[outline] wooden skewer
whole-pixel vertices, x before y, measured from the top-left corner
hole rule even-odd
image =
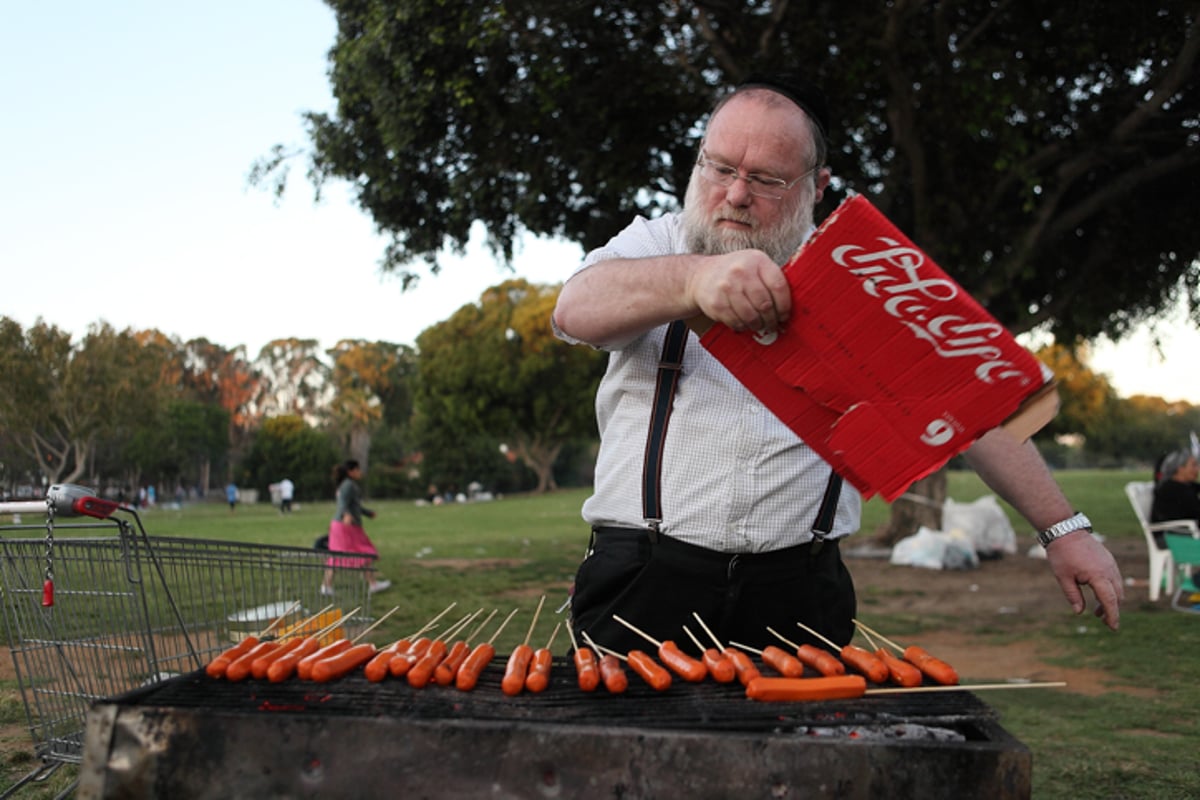
[[[691,640],[702,654],[704,653],[706,649],[700,641],[686,625],[682,625],[683,629],[685,633]]]
[[[478,615],[482,613],[482,607],[476,611],[470,614],[465,616],[449,628],[438,638],[447,643],[456,636],[466,629],[466,627],[472,623]]]
[[[493,609],[488,615],[471,634],[465,637],[465,641],[470,642],[480,635],[485,627],[488,625],[498,611],[497,609]],[[477,613],[481,613],[483,608],[481,608]]]
[[[301,601],[295,601],[287,608],[269,625],[255,637],[260,639],[268,634],[283,622],[291,612],[301,605]]]
[[[729,645],[745,651],[753,653],[762,657],[762,650],[754,648],[738,642],[730,641]]]
[[[842,652],[843,648],[810,627],[801,622],[797,622],[796,625],[803,630],[825,643],[836,652]]]
[[[572,648],[577,652],[579,649],[578,642],[569,619],[565,621],[565,626],[572,644]]]
[[[400,609],[398,605],[384,614],[370,626],[365,629],[352,640],[352,642],[356,643],[384,621],[390,616]],[[348,617],[353,615],[347,615]]]
[[[545,649],[549,650],[552,646],[558,632],[561,626],[561,622],[555,624],[555,626],[547,642]]]
[[[800,645],[791,641],[775,630],[771,627],[767,625],[767,630],[781,641],[790,646],[795,650],[799,650]]]
[[[487,642],[487,644],[491,645],[513,616],[517,613],[518,609],[514,608],[503,621]]]
[[[900,653],[904,652],[905,648],[887,638],[877,631],[870,628],[855,618],[852,622],[866,635],[874,635]]]
[[[713,632],[705,623],[698,613],[693,612],[693,616],[698,623],[712,640],[719,651],[723,651],[725,648]]]
[[[349,614],[339,618],[315,632],[311,634],[312,637],[318,639],[335,630],[343,625],[347,617],[351,616],[358,611],[362,607],[358,607]]]
[[[545,595],[541,596],[541,597],[523,643],[526,646],[528,646],[542,608],[545,600]]]
[[[636,627],[618,615],[614,614],[613,619],[656,646],[658,648],[662,647],[663,643],[654,638],[647,633]]]
[[[871,635],[864,629],[860,628],[859,630],[866,639],[872,651],[877,651],[881,649],[876,643]]]
[[[936,692],[1017,689],[1062,687],[1068,685],[1063,681],[1050,681],[1048,682],[1008,683],[940,685],[905,688],[905,687],[873,689],[866,690],[866,695],[887,694]]]
[[[614,650],[600,646],[585,631],[580,633],[587,643],[598,653],[602,655],[611,655],[623,661],[628,661],[628,657]]]

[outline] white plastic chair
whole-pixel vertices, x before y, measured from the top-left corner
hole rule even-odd
[[[1151,601],[1157,601],[1163,589],[1170,595],[1174,592],[1175,578],[1174,564],[1171,552],[1165,545],[1160,546],[1153,535],[1157,532],[1170,531],[1189,534],[1194,538],[1200,538],[1200,528],[1195,520],[1188,519],[1163,521],[1152,523],[1150,519],[1154,488],[1154,483],[1150,481],[1136,481],[1125,484],[1125,491],[1140,525],[1147,543],[1150,570],[1149,595]]]

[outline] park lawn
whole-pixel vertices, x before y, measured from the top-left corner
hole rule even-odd
[[[1200,778],[1195,767],[1200,685],[1194,678],[1200,618],[1129,603],[1118,635],[1070,636],[1078,621],[1051,614],[1030,635],[1045,639],[1064,664],[1092,667],[1113,674],[1114,683],[1147,688],[1152,694],[1134,696],[1116,691],[1095,697],[1045,691],[993,693],[986,700],[1000,712],[1004,727],[1034,752],[1034,798],[1180,798],[1200,796]],[[536,636],[547,637],[586,545],[588,532],[578,513],[587,491],[567,490],[544,496],[519,496],[486,503],[425,506],[399,501],[370,503],[379,513],[366,527],[380,551],[380,571],[396,583],[376,598],[375,614],[398,608],[371,637],[382,644],[411,633],[453,601],[457,606],[451,617],[480,609],[521,610],[496,643],[499,652],[509,650],[525,636],[536,604],[546,597]],[[224,505],[206,504],[147,510],[141,515],[148,533],[307,547],[326,530],[333,503],[302,503],[288,516],[267,505],[243,506],[232,512]],[[1090,514],[1098,530],[1111,537],[1141,537],[1122,490],[1125,482],[1149,477],[1139,473],[1080,471],[1056,475],[1074,504]],[[950,497],[966,502],[987,492],[972,472],[950,474]],[[870,531],[887,519],[888,507],[876,498],[865,505],[863,531]],[[6,753],[3,763],[12,781],[29,769],[28,753]],[[0,697],[15,697],[16,686],[0,687]],[[1029,527],[1014,515],[1014,525],[1020,535]]]

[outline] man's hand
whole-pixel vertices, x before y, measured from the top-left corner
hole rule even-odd
[[[1081,614],[1087,608],[1082,586],[1090,586],[1098,604],[1094,612],[1099,617],[1113,630],[1119,629],[1119,606],[1124,597],[1124,586],[1116,563],[1110,552],[1087,531],[1078,531],[1056,540],[1047,547],[1047,557],[1053,573],[1061,588],[1076,614]]]
[[[756,250],[742,250],[727,255],[706,258],[692,273],[687,285],[687,294],[702,314],[715,322],[723,323],[736,331],[751,330],[761,333],[775,332],[786,322],[791,312],[791,297],[789,285],[781,269],[763,252]]]

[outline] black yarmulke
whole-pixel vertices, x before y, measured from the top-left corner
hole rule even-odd
[[[830,120],[828,103],[824,94],[818,87],[802,79],[793,73],[754,73],[739,85],[738,89],[760,87],[769,89],[787,97],[799,106],[816,122],[824,137],[828,138]]]

